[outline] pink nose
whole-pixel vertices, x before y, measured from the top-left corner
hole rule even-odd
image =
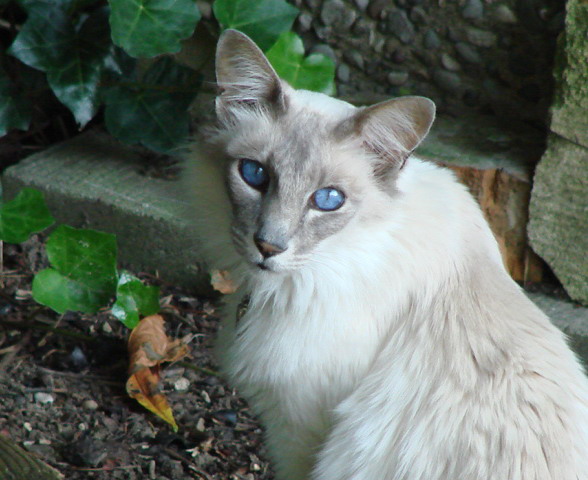
[[[288,248],[284,247],[270,243],[258,237],[254,237],[254,241],[260,253],[266,258],[282,253]]]

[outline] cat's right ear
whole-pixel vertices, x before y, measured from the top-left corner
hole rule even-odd
[[[249,37],[238,31],[229,29],[222,33],[218,43],[216,55],[216,75],[219,92],[216,102],[217,116],[223,121],[229,121],[237,110],[249,107],[277,110],[284,110],[286,106],[286,99],[281,81],[273,68],[263,53]]]
[[[378,160],[373,168],[377,176],[384,177],[401,169],[412,152],[426,136],[435,118],[435,104],[428,98],[416,96],[405,96],[396,98],[367,107],[358,110],[356,114],[343,122],[338,128],[338,134],[343,136],[354,135],[360,139],[364,148],[375,156]]]

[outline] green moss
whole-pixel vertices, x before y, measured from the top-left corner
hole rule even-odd
[[[551,130],[574,142],[588,147],[588,117],[585,106],[588,105],[588,37],[585,32],[588,24],[588,2],[584,0],[568,0],[565,33],[559,42],[559,47],[554,72],[556,83],[556,88],[552,113]]]

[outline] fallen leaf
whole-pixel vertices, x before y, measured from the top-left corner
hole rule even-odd
[[[129,367],[130,376],[126,385],[127,392],[130,397],[136,399],[139,403],[171,425],[174,431],[179,430],[165,396],[160,392],[161,368],[161,362],[174,362],[188,355],[188,347],[181,339],[172,340],[165,334],[164,319],[159,315],[152,315],[142,319],[132,331],[128,341],[128,349],[130,358]]]
[[[222,270],[211,270],[211,284],[214,289],[223,294],[231,294],[235,292],[237,288],[233,282],[228,271]]]

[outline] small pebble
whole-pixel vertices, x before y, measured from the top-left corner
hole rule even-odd
[[[514,24],[518,22],[518,20],[515,14],[508,6],[504,5],[499,5],[494,13],[494,18],[499,22],[507,24]]]
[[[187,378],[183,377],[179,377],[174,383],[174,389],[177,391],[186,391],[188,390],[190,386],[190,382]]]
[[[355,3],[359,10],[364,11],[366,10],[370,2],[368,1],[370,0],[355,0]]]
[[[85,368],[88,364],[88,360],[85,354],[82,349],[77,345],[73,350],[70,355],[70,359],[73,365],[77,369],[81,369]]]
[[[197,422],[196,427],[197,430],[201,432],[204,432],[205,430],[205,423],[204,418],[201,417]]]
[[[237,415],[237,414],[234,410],[230,410],[226,409],[227,410],[220,410],[214,413],[214,415],[217,419],[221,420],[230,425],[236,425],[238,420]]]
[[[484,13],[484,8],[483,4],[481,0],[468,0],[466,4],[462,10],[462,16],[467,19],[479,19],[483,17]]]
[[[51,445],[51,441],[49,439],[41,438],[40,438],[38,442],[41,445]]]
[[[472,27],[468,27],[470,28],[466,28],[465,32],[467,40],[472,44],[478,47],[490,48],[496,45],[498,38],[496,34],[490,31]]]
[[[210,404],[211,402],[211,400],[209,395],[204,389],[203,391],[202,389],[201,394],[202,397],[205,402]]]
[[[452,57],[446,53],[441,54],[441,62],[443,66],[446,70],[453,71],[459,71],[461,68],[459,63]]]
[[[23,425],[23,427],[26,431],[31,432],[32,430],[32,426],[29,422],[25,422]]]
[[[340,64],[337,68],[337,79],[341,82],[345,83],[349,82],[351,72],[349,67],[345,64]]]
[[[21,289],[17,289],[15,293],[15,299],[20,301],[27,300],[31,298],[32,298],[32,291],[28,290]]]
[[[393,71],[395,72],[390,72],[387,77],[388,82],[392,85],[395,86],[399,86],[403,85],[408,81],[409,77],[409,76],[408,72],[402,71]]]
[[[96,410],[98,407],[98,403],[95,401],[91,399],[90,399],[83,401],[83,408],[87,410]]]
[[[37,392],[34,394],[34,398],[37,403],[44,404],[49,404],[53,403],[55,399],[54,398],[51,394],[43,392]]]

